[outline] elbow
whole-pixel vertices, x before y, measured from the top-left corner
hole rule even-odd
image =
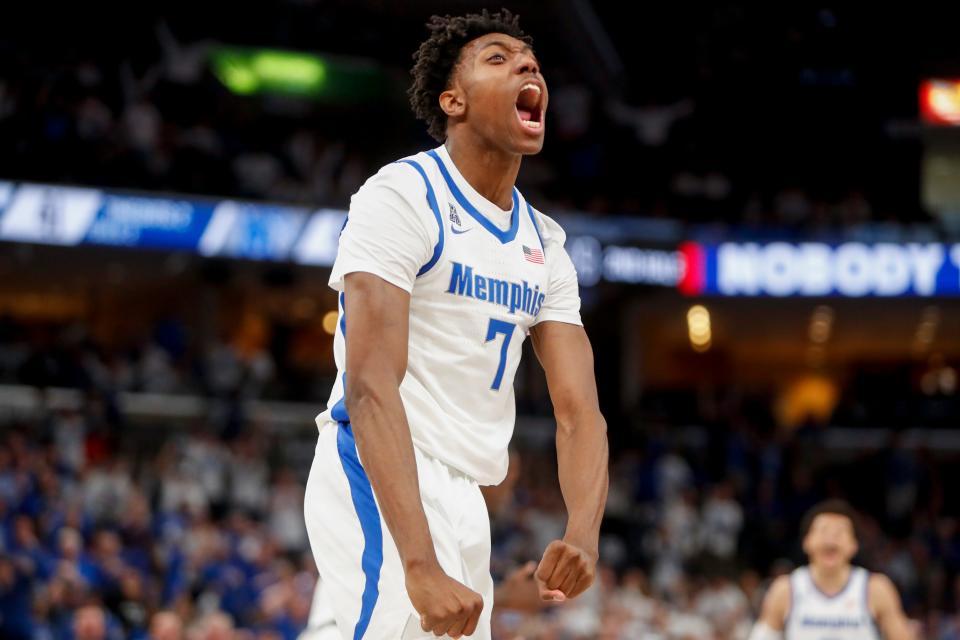
[[[574,406],[559,406],[555,408],[555,417],[558,429],[558,437],[568,437],[579,431],[584,430],[595,432],[605,438],[607,433],[607,424],[597,405]]]
[[[348,372],[346,377],[345,386],[344,400],[348,414],[354,419],[370,409],[384,405],[390,382],[381,375],[360,373],[352,375]]]

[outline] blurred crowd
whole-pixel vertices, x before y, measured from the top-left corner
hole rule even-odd
[[[300,401],[307,399],[325,400],[332,380],[331,336],[321,327],[320,314],[299,320],[279,314],[272,318],[266,312],[247,315],[230,329],[206,338],[197,331],[197,326],[172,313],[160,316],[151,326],[133,336],[98,339],[84,322],[24,322],[0,314],[0,384],[24,384],[39,387],[64,387],[109,394],[127,391],[166,394],[192,394],[224,399],[240,410],[240,401],[261,398]],[[845,381],[838,389],[838,399],[829,420],[846,427],[885,427],[900,430],[914,427],[953,428],[960,404],[956,363],[936,354],[927,360],[851,366]],[[703,420],[695,390],[648,390],[644,393],[639,410],[647,416],[694,424]],[[549,415],[552,408],[536,362],[527,358],[517,375],[517,403],[521,413]],[[749,417],[765,423],[773,421],[770,397],[747,399],[756,415]]]
[[[256,328],[242,327],[205,340],[181,320],[172,316],[158,319],[150,329],[127,340],[114,337],[109,341],[98,340],[84,323],[64,323],[21,322],[0,314],[0,383],[20,383],[42,388],[61,387],[113,394],[126,391],[165,394],[189,394],[236,400],[266,397],[288,399],[321,398],[329,387],[327,379],[333,376],[329,347],[331,339],[316,322],[257,324]]]
[[[375,15],[327,15],[334,9],[291,2],[262,17],[273,29],[196,22],[193,12],[138,16],[123,35],[126,46],[105,48],[97,43],[117,35],[103,24],[90,24],[84,39],[45,30],[10,35],[0,45],[0,146],[12,152],[0,158],[0,178],[271,200],[318,206],[344,206],[357,187],[383,164],[433,145],[404,104],[407,62],[420,36],[415,28],[426,16],[402,16],[411,27],[405,40]],[[710,15],[702,25],[668,23],[676,39],[694,40],[654,70],[639,39],[621,33],[617,44],[640,77],[599,87],[563,39],[530,17],[528,30],[542,33],[538,45],[551,89],[547,144],[541,155],[527,159],[520,180],[522,189],[545,211],[573,209],[600,214],[623,214],[799,229],[849,227],[868,222],[924,220],[916,181],[902,178],[917,173],[914,155],[857,115],[855,105],[877,87],[856,85],[855,70],[845,70],[849,91],[819,85],[817,69],[803,68],[804,60],[821,54],[820,42],[836,39],[835,18],[827,9],[812,21],[798,15],[796,23],[771,26],[788,33],[786,49],[765,50],[771,43],[745,42],[722,55],[710,48],[730,48],[723,30],[748,29],[756,15]],[[219,40],[231,45],[230,38],[253,38],[256,45],[311,50],[321,41],[337,55],[358,57],[384,71],[386,99],[345,104],[232,95],[211,71],[211,53]],[[784,66],[761,87],[747,78],[765,73],[777,58]],[[898,174],[895,181],[872,169],[880,157]],[[344,40],[342,21],[356,18],[356,38]],[[618,38],[617,9],[610,9],[606,27]],[[806,108],[811,103],[836,105],[829,111]],[[651,84],[646,75],[676,73]],[[668,36],[652,29],[649,38]],[[765,106],[776,103],[776,118]]]
[[[0,636],[7,638],[102,640],[118,638],[195,639],[236,638],[295,639],[307,622],[315,577],[302,517],[303,485],[291,471],[268,466],[266,441],[254,434],[225,442],[195,431],[190,435],[163,434],[153,444],[93,427],[84,412],[63,411],[6,430],[0,448]]]
[[[824,497],[844,496],[862,511],[859,563],[889,575],[899,587],[908,614],[925,625],[925,639],[960,639],[960,531],[956,500],[946,489],[957,481],[953,457],[904,448],[895,441],[850,463],[840,463],[813,432],[783,435],[746,428],[718,428],[708,443],[683,443],[667,427],[650,428],[632,442],[614,433],[610,494],[601,537],[601,563],[596,586],[575,602],[542,609],[530,582],[514,574],[515,568],[539,557],[548,542],[562,535],[565,518],[550,447],[522,445],[512,455],[508,480],[487,492],[493,523],[493,570],[514,608],[495,610],[497,637],[560,640],[659,638],[666,640],[738,640],[746,637],[769,579],[803,562],[796,531],[803,512]],[[39,418],[5,420],[0,445],[0,637],[99,640],[117,638],[261,639],[296,638],[307,626],[315,574],[302,519],[303,484],[309,459],[291,460],[282,441],[257,426],[223,437],[204,424],[112,425],[93,402],[78,410],[47,411]],[[308,427],[291,437],[295,446],[309,451],[314,434]]]

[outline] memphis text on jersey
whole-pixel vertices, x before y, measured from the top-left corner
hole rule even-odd
[[[502,306],[508,309],[511,315],[518,310],[535,317],[538,313],[545,299],[545,294],[541,292],[538,285],[531,289],[525,280],[520,283],[474,274],[472,266],[466,265],[453,261],[450,281],[447,293],[468,297]]]

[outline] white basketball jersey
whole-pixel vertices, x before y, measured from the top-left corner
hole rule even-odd
[[[498,484],[507,473],[507,449],[516,418],[513,382],[525,337],[534,324],[551,319],[580,325],[578,288],[574,268],[563,247],[564,235],[558,224],[532,208],[514,188],[512,210],[505,211],[481,197],[458,172],[444,146],[388,165],[370,179],[353,197],[329,285],[342,292],[344,275],[357,271],[370,272],[410,292],[409,339],[407,370],[399,390],[416,447],[484,484]],[[350,421],[344,403],[346,322],[341,292],[338,327],[333,344],[339,374],[325,411],[316,421]]]
[[[785,627],[785,640],[880,640],[880,635],[868,606],[867,590],[870,572],[861,567],[853,567],[846,586],[836,595],[830,597],[819,590],[812,578],[807,566],[795,570],[790,574],[791,603]]]

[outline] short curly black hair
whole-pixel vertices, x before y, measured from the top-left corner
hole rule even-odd
[[[477,38],[490,33],[503,33],[532,45],[533,40],[520,29],[518,16],[505,9],[492,14],[485,9],[481,13],[458,16],[432,16],[427,24],[430,35],[420,46],[414,57],[415,63],[411,71],[413,82],[408,92],[412,109],[417,118],[423,120],[427,125],[429,134],[440,142],[445,142],[447,117],[439,104],[439,95],[449,87],[453,71],[460,58],[460,54],[464,45]]]

